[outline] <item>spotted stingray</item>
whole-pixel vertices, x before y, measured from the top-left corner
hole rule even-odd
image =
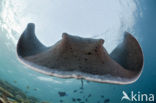
[[[49,47],[44,46],[37,38],[35,35],[35,26],[33,23],[29,23],[19,39],[17,46],[17,55],[20,61],[34,70],[47,75],[54,76],[62,78],[73,78],[84,79],[97,82],[104,83],[127,84],[132,83],[138,79],[142,71],[143,65],[143,54],[140,46],[136,39],[129,33],[125,32],[124,38],[123,42],[116,47],[113,51],[113,52],[109,54],[103,46],[105,40],[101,39],[85,38],[70,35],[66,33],[62,33],[62,39],[57,42],[53,45]]]

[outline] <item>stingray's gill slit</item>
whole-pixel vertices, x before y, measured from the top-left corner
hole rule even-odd
[[[103,46],[104,40],[102,39],[84,38],[76,36],[68,35],[70,34],[64,33],[62,35],[62,39],[60,40],[52,46],[48,47],[44,46],[37,38],[35,35],[35,26],[33,23],[29,23],[20,38],[17,45],[17,55],[20,61],[34,70],[47,75],[54,76],[62,78],[75,78],[84,79],[97,82],[104,83],[127,84],[132,83],[138,79],[142,71],[143,65],[143,54],[140,46],[136,39],[129,33],[125,31],[125,34],[123,42],[116,47],[113,52],[109,55],[106,50]]]

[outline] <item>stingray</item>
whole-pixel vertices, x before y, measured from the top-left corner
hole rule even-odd
[[[35,24],[31,23],[29,23],[24,31],[20,37],[17,44],[17,56],[21,62],[28,66],[32,69],[46,75],[59,77],[60,78],[70,78],[85,79],[85,80],[97,82],[104,83],[127,84],[132,83],[137,80],[140,76],[142,71],[143,65],[143,55],[142,50],[138,42],[130,33],[126,32],[125,32],[123,41],[109,54],[103,45],[105,41],[103,39],[85,38],[77,36],[75,36],[65,33],[62,34],[62,39],[57,42],[53,45],[49,47],[47,47],[40,42],[35,35]]]

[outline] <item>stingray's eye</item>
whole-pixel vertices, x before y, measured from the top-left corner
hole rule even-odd
[[[67,39],[68,35],[67,33],[62,33],[62,37],[63,39]]]
[[[103,39],[99,39],[99,42],[102,46],[104,44],[104,40]]]

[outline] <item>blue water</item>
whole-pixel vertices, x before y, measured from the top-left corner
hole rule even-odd
[[[87,96],[91,93],[91,97],[88,98],[88,102],[84,102],[87,103],[104,103],[105,99],[110,99],[110,103],[121,103],[122,92],[123,90],[129,93],[133,90],[136,94],[139,90],[142,93],[149,93],[156,94],[156,54],[155,56],[156,50],[156,11],[156,0],[142,0],[138,1],[132,0],[129,2],[124,1],[110,2],[113,3],[124,3],[118,6],[130,6],[128,7],[120,13],[116,13],[117,16],[122,16],[125,21],[121,21],[114,17],[116,19],[112,22],[108,20],[111,25],[103,24],[106,29],[108,25],[110,29],[104,30],[104,34],[94,37],[101,37],[109,41],[114,40],[113,38],[117,37],[118,42],[113,42],[114,45],[119,42],[121,32],[125,30],[129,31],[136,37],[140,44],[143,50],[144,56],[144,64],[143,71],[141,76],[135,83],[127,85],[123,85],[105,84],[84,81],[84,89],[82,90],[80,89],[81,85],[81,81],[74,79],[63,79],[44,75],[37,72],[31,70],[27,67],[18,61],[16,55],[16,44],[19,37],[28,22],[34,22],[39,25],[38,30],[43,29],[48,28],[45,32],[43,30],[39,33],[39,38],[47,45],[51,44],[56,41],[51,42],[49,38],[45,38],[46,34],[42,35],[40,34],[46,33],[51,30],[52,24],[48,23],[49,21],[45,20],[45,16],[46,15],[42,16],[45,12],[41,10],[32,10],[32,12],[29,10],[24,13],[23,6],[25,2],[34,3],[29,0],[27,1],[22,1],[16,0],[14,1],[10,0],[6,1],[4,0],[0,0],[0,80],[4,80],[17,87],[21,89],[28,95],[33,96],[43,101],[48,101],[51,103],[59,103],[61,99],[65,103],[73,103],[72,98],[81,98],[83,102]],[[81,28],[79,33],[74,27],[70,31],[70,25],[67,25],[67,28],[62,30],[68,30],[72,33],[80,34],[80,36],[85,33],[89,33],[83,36],[88,36],[92,37],[97,33],[102,33],[102,29],[95,28],[97,29],[93,31],[89,29],[94,27],[88,27],[86,31]],[[56,37],[57,41],[61,35],[60,30],[65,26],[57,27],[54,26],[54,28],[59,29],[50,33],[56,33],[57,36],[50,36],[52,37]],[[67,96],[60,97],[58,93],[60,91],[67,92]],[[107,42],[106,47],[111,51],[113,47],[109,47],[111,46],[110,42]],[[104,13],[110,11],[112,7],[108,6],[108,9]],[[39,2],[36,7],[40,7],[41,4]],[[44,25],[43,26],[36,20],[43,20],[39,21]],[[42,8],[47,7],[43,3]],[[127,103],[130,101],[123,101],[123,103]],[[50,2],[50,0],[45,0],[45,2]],[[116,5],[114,9],[119,9]],[[77,89],[76,93],[72,92]],[[107,4],[107,0],[103,2]],[[38,13],[41,17],[37,17]],[[112,33],[120,33],[117,35]],[[100,97],[104,94],[104,98]],[[132,14],[127,13],[132,11]],[[100,26],[101,27],[100,21],[98,21]],[[49,28],[45,25],[50,25]],[[46,19],[51,20],[50,17]],[[130,10],[134,8],[136,10]],[[88,35],[93,33],[94,35]],[[111,14],[112,12],[107,13]],[[32,4],[32,6],[36,4]],[[28,89],[27,87],[31,87]]]

